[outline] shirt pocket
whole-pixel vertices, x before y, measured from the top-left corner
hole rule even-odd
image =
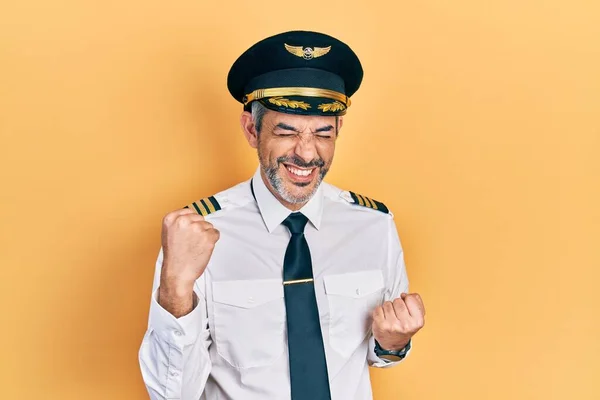
[[[350,356],[365,339],[371,330],[373,309],[382,303],[383,276],[380,270],[371,270],[352,273],[325,276],[324,280],[326,293],[328,301],[330,318],[329,325],[329,341],[332,348],[346,358]]]
[[[284,294],[281,280],[273,280],[254,280],[213,282],[213,295],[215,339],[218,354],[234,367],[239,368],[247,368],[271,365],[281,356],[284,348],[285,305],[283,300]]]

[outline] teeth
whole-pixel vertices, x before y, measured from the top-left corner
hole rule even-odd
[[[298,176],[306,177],[312,173],[313,169],[309,170],[300,170],[295,168],[287,167],[288,170],[292,173]]]

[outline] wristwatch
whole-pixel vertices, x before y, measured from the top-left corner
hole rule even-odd
[[[406,346],[401,349],[397,351],[386,350],[382,348],[375,339],[375,348],[374,350],[376,355],[380,358],[384,359],[388,361],[395,362],[400,361],[405,358],[408,352],[411,348],[411,344],[412,340],[409,340]]]

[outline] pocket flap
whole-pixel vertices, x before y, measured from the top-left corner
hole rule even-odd
[[[348,297],[359,298],[366,296],[381,290],[384,287],[382,271],[378,270],[371,270],[352,273],[324,276],[326,294],[331,295],[336,295]]]
[[[268,280],[249,280],[227,281],[221,281],[213,282],[213,302],[228,305],[244,308],[252,308],[277,299],[283,298],[284,294],[282,280],[270,279]]]

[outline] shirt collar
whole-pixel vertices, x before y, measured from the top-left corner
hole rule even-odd
[[[287,208],[273,195],[264,182],[261,175],[261,168],[259,166],[252,179],[254,193],[259,210],[267,229],[270,233],[288,217],[292,211]],[[323,190],[322,183],[310,200],[298,211],[305,215],[317,230],[320,228],[323,206]]]

